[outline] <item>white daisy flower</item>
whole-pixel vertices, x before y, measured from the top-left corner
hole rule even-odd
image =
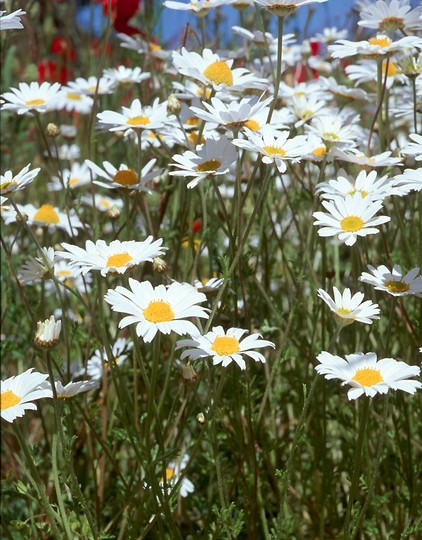
[[[333,287],[334,297],[334,301],[327,292],[322,289],[318,289],[317,295],[327,304],[334,315],[338,324],[343,325],[347,325],[351,324],[355,321],[371,325],[374,319],[379,319],[378,315],[380,311],[378,304],[374,304],[369,300],[362,302],[364,298],[364,294],[360,292],[355,293],[352,298],[351,292],[349,288],[345,288],[342,294],[336,287]]]
[[[27,221],[28,225],[32,225],[48,227],[50,230],[61,229],[71,236],[78,236],[78,229],[84,227],[80,221],[75,212],[71,209],[68,214],[65,213],[49,204],[44,204],[39,207],[30,204],[25,205],[16,205],[22,215],[27,217]],[[6,225],[18,221],[18,216],[14,209],[11,208],[7,211],[2,212],[2,216]]]
[[[316,33],[315,38],[319,41],[328,44],[332,43],[337,40],[346,38],[348,34],[348,29],[342,29],[340,30],[336,27],[325,27],[322,33]]]
[[[22,283],[29,284],[48,278],[54,266],[55,252],[53,247],[49,247],[47,248],[43,247],[42,250],[44,254],[44,257],[34,257],[30,256],[27,262],[22,267],[19,273],[18,278]]]
[[[60,89],[60,83],[51,84],[45,81],[41,85],[37,82],[32,82],[29,84],[20,81],[18,89],[12,87],[10,92],[6,92],[0,96],[9,102],[2,105],[2,110],[10,110],[20,115],[25,114],[31,114],[35,111],[39,113],[44,113],[54,108],[55,99]]]
[[[106,354],[104,348],[97,349],[87,363],[86,373],[92,380],[97,381],[102,378],[104,371],[109,369],[109,366]],[[111,353],[113,364],[114,366],[119,367],[125,362],[128,357],[128,353],[133,349],[133,342],[121,337],[117,339],[113,345]],[[75,377],[85,374],[85,368],[83,368],[75,374]]]
[[[21,8],[9,14],[5,15],[6,11],[0,11],[0,31],[12,29],[23,29],[24,27],[21,21],[20,17],[27,14]]]
[[[29,168],[31,165],[30,163],[19,172],[15,176],[11,170],[7,171],[3,174],[0,175],[0,195],[3,196],[23,189],[33,181],[38,174],[41,169],[37,168],[30,171]]]
[[[63,169],[62,173],[62,177],[65,188],[73,189],[90,184],[91,180],[92,173],[86,163],[79,164],[81,163],[73,162],[70,169]],[[59,191],[63,190],[62,182],[59,177],[53,176],[52,175],[51,180],[48,185],[49,189],[53,191]]]
[[[189,177],[195,177],[186,185],[190,189],[194,187],[201,181],[209,176],[214,176],[223,175],[227,173],[231,164],[236,161],[237,153],[230,140],[223,136],[216,140],[209,137],[205,143],[196,147],[196,152],[188,150],[182,154],[174,154],[173,159],[176,163],[170,164],[180,170],[171,171],[169,174],[178,176]]]
[[[377,167],[387,167],[396,165],[402,162],[402,158],[396,157],[391,157],[392,152],[390,151],[385,152],[376,155],[368,156],[356,148],[348,148],[347,150],[343,150],[340,148],[334,148],[333,154],[338,160],[352,163],[363,166],[376,168]]]
[[[80,294],[85,294],[91,291],[90,285],[92,281],[92,278],[89,274],[84,277],[77,273],[75,268],[70,267],[69,262],[58,258],[54,264],[54,275],[57,279],[60,282],[72,289],[76,289]],[[56,294],[56,286],[52,280],[48,280],[45,285],[45,290],[52,294]],[[62,289],[62,294],[66,295],[70,292],[65,288]]]
[[[198,280],[194,280],[194,285],[196,289],[200,292],[204,293],[208,293],[213,291],[217,291],[222,285],[224,283],[224,279],[214,277],[214,278],[202,280],[202,281]]]
[[[80,91],[75,91],[75,89],[69,86],[63,86],[60,91],[55,98],[54,107],[57,110],[64,110],[69,112],[73,111],[82,114],[89,114],[92,108],[93,103],[93,99],[89,96],[84,94]]]
[[[382,34],[376,36],[364,41],[355,42],[346,40],[339,40],[334,44],[329,46],[328,48],[333,58],[344,58],[357,55],[362,55],[375,58],[400,52],[404,52],[407,48],[411,50],[415,48],[422,49],[422,38],[415,36],[406,36],[394,42],[386,35]]]
[[[61,381],[55,381],[56,394],[58,399],[68,399],[78,394],[93,390],[99,389],[99,380],[91,380],[89,381],[70,382],[64,386]]]
[[[152,179],[161,174],[163,169],[158,169],[151,171],[156,162],[156,159],[152,159],[143,167],[140,175],[124,164],[120,164],[119,168],[114,167],[110,162],[106,161],[102,163],[104,169],[102,169],[93,162],[88,159],[84,161],[91,171],[100,177],[108,181],[107,183],[98,180],[94,180],[94,183],[102,187],[109,189],[116,189],[120,188],[134,190],[149,191],[147,185]]]
[[[325,114],[314,118],[310,125],[305,125],[306,132],[315,134],[323,140],[325,144],[331,148],[348,145],[354,145],[354,142],[359,134],[356,128],[356,126],[339,116],[334,114],[330,115]]]
[[[70,81],[66,84],[70,92],[82,94],[86,96],[94,96],[95,94],[99,95],[110,94],[113,92],[115,85],[113,81],[104,77],[100,78],[99,83],[96,76],[91,76],[86,79],[81,77],[77,77],[74,81]]]
[[[223,127],[230,130],[237,131],[241,128],[247,125],[250,120],[257,114],[264,112],[264,115],[268,116],[269,109],[268,105],[272,100],[272,96],[262,101],[257,96],[250,98],[242,98],[239,102],[234,100],[226,104],[221,100],[215,97],[211,98],[211,104],[203,102],[204,107],[209,111],[196,107],[190,107],[190,110],[199,118],[212,123],[216,123]]]
[[[260,79],[244,68],[238,68],[232,69],[233,60],[222,60],[219,55],[206,48],[202,50],[202,55],[195,52],[189,52],[183,47],[181,53],[173,52],[173,62],[179,73],[193,78],[213,87],[217,91],[225,90],[236,91],[253,88],[264,90],[268,87],[268,82],[264,79]]]
[[[105,212],[122,211],[124,204],[121,199],[115,199],[96,193],[93,198],[91,194],[82,195],[81,199],[81,203],[91,206],[95,205],[95,208],[101,212]]]
[[[238,26],[232,26],[233,32],[245,38],[246,40],[251,42],[258,46],[267,46],[276,45],[277,39],[269,32],[264,32],[257,30],[249,31],[248,29]]]
[[[294,114],[298,120],[295,124],[296,129],[319,114],[322,110],[326,110],[326,101],[320,100],[314,96],[293,96],[289,106]]]
[[[134,68],[130,68],[123,65],[121,65],[116,68],[109,68],[105,69],[103,73],[104,77],[112,81],[114,85],[128,85],[138,83],[151,78],[151,74],[148,72],[143,72],[141,68],[138,66]]]
[[[315,367],[316,371],[327,379],[339,379],[343,381],[342,386],[347,384],[353,387],[348,392],[349,400],[355,399],[364,394],[373,398],[377,393],[384,394],[390,389],[404,391],[412,394],[422,387],[422,383],[408,378],[420,375],[420,367],[412,366],[392,358],[385,358],[378,360],[375,352],[366,353],[358,352],[348,355],[344,359],[323,350],[317,357],[320,364]]]
[[[71,161],[76,160],[80,158],[80,148],[77,144],[73,144],[69,145],[65,144],[57,147],[56,146],[50,147],[50,151],[53,157],[62,160],[66,160]],[[48,152],[45,150],[44,155],[48,156]]]
[[[393,296],[399,296],[414,295],[418,297],[422,297],[422,276],[419,275],[419,267],[415,267],[404,275],[401,266],[396,264],[391,271],[384,264],[376,268],[368,264],[369,273],[365,272],[359,277],[359,281],[373,285],[378,290],[384,291]]]
[[[243,357],[243,354],[257,362],[259,361],[265,363],[266,360],[263,354],[252,349],[267,347],[275,348],[275,344],[267,340],[261,339],[261,334],[252,334],[242,339],[247,330],[238,328],[229,328],[226,332],[221,326],[217,326],[203,336],[193,335],[191,340],[178,340],[176,347],[177,350],[183,347],[193,347],[186,350],[181,354],[181,360],[187,358],[194,360],[211,356],[213,361],[213,365],[217,365],[221,363],[224,368],[234,361],[242,370],[246,369],[246,363]]]
[[[164,6],[170,9],[177,10],[186,11],[190,11],[200,18],[208,14],[211,10],[223,5],[231,3],[231,0],[189,0],[188,3],[184,2],[169,0],[163,2]]]
[[[319,78],[318,80],[324,90],[333,97],[339,99],[343,102],[346,100],[350,102],[360,101],[367,102],[369,98],[368,94],[364,90],[357,88],[351,88],[345,85],[341,85],[336,81],[334,77]]]
[[[151,130],[163,128],[167,120],[166,103],[159,103],[158,97],[151,106],[142,106],[140,100],[136,99],[131,103],[130,107],[122,107],[122,113],[118,113],[114,111],[107,110],[97,114],[97,119],[111,131],[121,131],[138,129],[142,130],[146,129]]]
[[[167,491],[170,493],[173,488],[178,482],[181,477],[182,477],[181,481],[179,485],[180,492],[180,496],[184,498],[194,491],[194,485],[187,477],[183,475],[183,471],[190,459],[188,454],[185,454],[182,459],[175,460],[169,463],[165,471],[165,480],[164,478],[160,481],[160,485],[164,488],[165,484],[167,487]]]
[[[413,10],[407,2],[396,0],[377,0],[374,4],[368,5],[360,12],[361,19],[358,23],[359,26],[376,29],[385,32],[393,33],[398,30],[408,33],[422,29],[422,7],[417,7]]]
[[[60,245],[67,251],[58,252],[58,255],[69,262],[70,267],[75,270],[76,275],[80,274],[84,275],[93,270],[99,270],[102,276],[106,276],[109,272],[123,274],[129,269],[144,262],[148,261],[152,262],[153,258],[165,254],[165,249],[161,247],[163,240],[161,239],[154,241],[151,235],[143,242],[114,240],[109,245],[103,240],[97,240],[95,243],[90,240],[86,240],[85,249],[64,242]]]
[[[415,156],[415,161],[422,161],[422,136],[415,133],[413,133],[408,136],[414,142],[409,142],[405,147],[400,150],[402,154]]]
[[[32,368],[19,375],[13,376],[1,382],[1,395],[0,400],[1,418],[11,423],[17,418],[23,416],[26,410],[37,410],[37,405],[31,402],[43,398],[52,398],[52,390],[47,388],[42,388],[43,383],[47,380],[48,375],[37,372],[33,372]]]
[[[35,345],[41,348],[48,348],[52,347],[58,343],[59,338],[61,330],[61,321],[56,321],[53,314],[48,320],[37,322],[37,328],[34,340]]]
[[[412,191],[422,191],[422,168],[417,169],[407,169],[400,175],[395,176],[393,180],[392,187],[398,189],[400,195],[405,195]]]
[[[208,318],[207,310],[197,304],[206,301],[206,297],[203,293],[199,293],[194,287],[186,283],[173,283],[168,286],[161,285],[154,287],[147,281],[141,283],[129,277],[129,290],[119,285],[115,290],[109,289],[104,300],[111,305],[113,311],[129,314],[119,322],[119,328],[124,328],[131,324],[136,324],[136,332],[138,336],[142,336],[145,342],[151,342],[158,331],[167,334],[174,332],[179,335],[186,334],[199,334],[198,328],[190,321],[184,319],[188,317]]]
[[[282,17],[292,14],[294,14],[297,9],[302,6],[314,3],[322,3],[328,0],[255,0],[255,3],[259,4],[268,10],[271,14]]]
[[[302,135],[291,138],[289,138],[289,131],[277,131],[273,129],[271,125],[265,125],[259,133],[255,133],[245,128],[246,139],[234,139],[232,143],[241,148],[257,152],[263,156],[262,159],[263,163],[268,164],[275,163],[279,171],[283,174],[287,169],[286,161],[290,160],[294,162],[298,162],[306,154],[310,151],[307,137]]]
[[[356,86],[368,82],[374,82],[374,68],[373,61],[369,60],[362,60],[359,64],[346,66],[345,71],[349,79],[354,82]],[[387,74],[386,83],[386,88],[390,90],[395,83],[399,83],[405,85],[409,83],[409,78],[400,71],[395,63],[391,59],[388,64],[388,71],[386,71],[386,61],[383,61],[382,66],[383,81]]]
[[[382,201],[372,201],[367,198],[363,198],[359,192],[344,199],[335,199],[332,201],[323,201],[322,204],[329,213],[319,212],[314,212],[313,215],[316,219],[313,225],[322,225],[323,227],[318,230],[318,234],[323,237],[338,236],[339,240],[350,246],[355,244],[358,236],[366,236],[372,234],[376,234],[380,231],[375,226],[388,222],[391,218],[387,216],[382,216],[374,217],[377,212],[382,208]]]
[[[357,192],[361,193],[363,198],[367,197],[371,200],[382,200],[386,197],[392,194],[391,184],[391,180],[386,176],[378,178],[376,170],[368,173],[363,169],[355,179],[351,177],[339,176],[335,179],[317,184],[316,191],[321,198],[330,200],[352,196]]]

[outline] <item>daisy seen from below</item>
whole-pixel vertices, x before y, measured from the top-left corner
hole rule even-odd
[[[316,191],[321,198],[330,200],[352,196],[356,193],[361,193],[363,199],[367,197],[371,200],[382,200],[386,197],[391,194],[391,180],[386,176],[378,178],[376,171],[372,171],[368,173],[363,169],[355,179],[342,176],[338,176],[338,178],[321,183],[316,185]]]
[[[377,0],[374,4],[368,5],[360,12],[361,19],[357,25],[367,28],[371,28],[386,32],[393,33],[398,30],[406,32],[416,31],[422,29],[422,7],[417,7],[413,10],[407,2],[396,0]]]
[[[414,295],[418,297],[422,297],[422,276],[419,275],[419,267],[415,267],[405,274],[400,265],[396,264],[391,271],[385,265],[381,265],[376,268],[368,264],[369,273],[363,272],[359,278],[359,281],[372,285],[377,290],[384,291],[393,296],[399,296]]]
[[[17,418],[23,416],[26,410],[37,410],[37,405],[32,402],[42,398],[52,398],[52,393],[51,389],[41,387],[47,379],[48,375],[37,372],[33,372],[32,368],[19,375],[13,376],[1,382],[1,407],[1,418],[11,423]]]
[[[383,394],[387,393],[389,389],[400,390],[413,394],[422,387],[422,382],[409,379],[420,374],[420,367],[412,366],[392,358],[385,358],[378,360],[375,352],[366,353],[358,352],[346,356],[344,359],[323,350],[317,357],[320,364],[315,367],[316,371],[327,379],[339,379],[343,381],[342,385],[349,385],[353,387],[347,392],[349,400],[355,399],[363,395],[373,397],[378,393]]]
[[[203,336],[195,335],[189,340],[179,340],[176,346],[176,350],[184,347],[193,347],[186,350],[181,354],[181,360],[188,358],[192,360],[196,360],[200,358],[212,357],[213,365],[221,364],[224,368],[234,361],[242,370],[246,370],[246,363],[243,356],[247,356],[257,362],[265,363],[266,360],[263,354],[254,350],[258,348],[269,347],[275,348],[274,343],[263,339],[260,334],[252,334],[247,336],[242,339],[247,330],[239,328],[230,328],[225,331],[222,326],[217,326]]]
[[[330,201],[321,201],[328,213],[314,211],[313,215],[316,219],[313,225],[323,225],[318,231],[319,235],[325,237],[334,236],[338,236],[339,240],[349,246],[355,245],[358,236],[365,236],[380,233],[376,226],[389,222],[391,218],[387,216],[374,216],[382,207],[382,201],[372,201],[368,198],[363,198],[361,193],[356,193],[343,199],[337,198]]]
[[[208,14],[211,10],[223,5],[231,3],[231,0],[189,0],[188,3],[170,0],[163,1],[163,6],[173,10],[190,11],[198,17],[202,17]]]
[[[113,311],[129,314],[119,322],[119,328],[124,328],[131,324],[136,324],[136,333],[148,343],[153,340],[158,331],[165,334],[173,332],[179,335],[186,334],[196,335],[200,332],[193,323],[185,318],[191,317],[208,318],[208,310],[198,305],[206,300],[205,294],[197,292],[196,288],[186,283],[174,282],[167,286],[161,285],[154,287],[149,281],[139,282],[129,277],[129,289],[119,286],[115,290],[109,289],[104,298],[106,302],[110,304]]]
[[[98,176],[108,181],[107,183],[99,180],[94,180],[95,184],[108,189],[125,189],[145,191],[149,191],[147,185],[152,179],[161,174],[162,169],[151,170],[156,163],[156,159],[151,159],[142,169],[140,175],[133,169],[124,164],[120,164],[118,169],[107,161],[102,162],[103,169],[90,160],[86,159],[85,162],[89,169]]]
[[[106,276],[109,272],[123,274],[127,270],[144,262],[153,260],[157,256],[164,255],[165,249],[161,247],[163,240],[161,239],[154,241],[152,236],[149,236],[144,242],[130,241],[125,241],[115,240],[108,244],[103,240],[97,240],[95,243],[90,240],[86,240],[85,249],[63,242],[62,246],[66,251],[57,252],[58,255],[69,262],[69,266],[75,270],[76,275],[80,274],[84,275],[93,270],[99,270],[102,276]]]
[[[236,68],[232,69],[233,60],[222,60],[219,55],[206,48],[202,50],[202,55],[195,52],[189,52],[183,47],[181,53],[173,52],[173,63],[179,73],[193,78],[207,85],[211,85],[216,91],[227,89],[231,90],[240,91],[251,88],[266,89],[268,82],[264,79],[260,79],[244,68]]]
[[[328,0],[253,0],[258,4],[259,4],[268,10],[272,14],[277,16],[282,17],[295,13],[298,8],[304,5],[315,3],[323,3]]]
[[[415,156],[415,161],[422,161],[422,135],[414,133],[409,135],[409,138],[413,141],[409,143],[405,147],[400,150],[402,154]]]
[[[30,163],[19,172],[15,176],[11,170],[7,171],[3,174],[0,175],[0,195],[4,196],[14,192],[22,190],[32,182],[38,174],[41,169],[37,168],[30,171],[29,169],[31,165]]]
[[[196,147],[196,152],[189,150],[181,154],[174,154],[173,159],[176,163],[170,164],[178,169],[169,173],[174,176],[193,177],[187,186],[189,189],[193,188],[206,177],[213,176],[223,175],[227,173],[231,164],[235,162],[237,158],[237,154],[236,150],[229,140],[224,135],[217,140],[212,138],[207,139],[205,143]]]
[[[166,103],[160,103],[158,97],[151,106],[143,106],[139,99],[135,99],[129,107],[122,107],[122,112],[118,113],[114,111],[107,110],[97,114],[97,119],[111,131],[142,130],[146,129],[151,130],[163,128],[167,120]]]
[[[369,300],[363,302],[364,296],[363,292],[357,292],[352,296],[349,288],[345,288],[342,294],[336,287],[333,287],[334,299],[332,299],[328,293],[322,289],[318,289],[317,295],[328,305],[334,316],[338,324],[343,326],[351,324],[356,321],[366,324],[372,324],[374,319],[379,319],[380,310],[378,305]]]
[[[24,27],[21,21],[20,17],[27,14],[21,8],[9,14],[5,14],[7,11],[0,11],[0,31],[12,29],[23,29]]]
[[[290,131],[277,131],[267,124],[262,129],[260,133],[255,133],[245,127],[245,139],[234,139],[233,144],[244,149],[254,151],[262,155],[262,163],[269,164],[275,163],[279,171],[283,174],[287,169],[286,161],[290,160],[294,162],[300,161],[300,158],[309,153],[311,150],[306,136],[300,135],[289,139]]]
[[[37,208],[31,204],[26,205],[16,205],[19,211],[26,220],[28,225],[34,225],[43,227],[47,227],[51,231],[61,229],[71,236],[78,236],[78,229],[84,227],[72,208],[67,214],[49,204],[44,204]],[[1,213],[6,225],[20,220],[17,213],[13,208],[8,211]]]
[[[11,88],[9,92],[5,92],[0,96],[9,102],[2,105],[2,110],[8,110],[15,112],[19,115],[26,114],[33,114],[33,112],[44,113],[50,110],[54,109],[55,100],[60,89],[60,83],[55,83],[51,84],[44,81],[41,85],[37,82],[26,83],[21,81],[18,88]]]

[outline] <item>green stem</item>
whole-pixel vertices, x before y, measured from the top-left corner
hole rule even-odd
[[[269,124],[271,120],[278,98],[279,89],[281,77],[282,69],[282,45],[283,37],[284,17],[278,17],[278,32],[277,55],[276,78],[274,82],[274,97],[270,107],[266,123]]]

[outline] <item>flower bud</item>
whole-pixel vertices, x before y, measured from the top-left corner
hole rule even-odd
[[[172,95],[170,95],[167,102],[167,113],[171,115],[173,114],[174,115],[178,116],[180,113],[182,105],[179,99]]]
[[[57,125],[53,123],[50,123],[46,126],[45,131],[45,135],[48,137],[55,138],[60,135],[60,129]]]
[[[38,347],[47,349],[52,347],[58,343],[60,333],[61,329],[61,321],[56,321],[53,315],[51,317],[43,322],[37,322],[37,329],[35,337],[34,342]]]
[[[167,264],[164,260],[159,257],[155,257],[153,260],[153,270],[160,273],[166,270],[167,268]]]

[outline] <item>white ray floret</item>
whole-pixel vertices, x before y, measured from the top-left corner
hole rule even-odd
[[[11,193],[22,190],[32,182],[38,174],[41,169],[39,167],[30,171],[29,169],[31,165],[30,163],[19,172],[15,176],[11,170],[7,171],[3,174],[0,175],[0,195],[4,196]]]
[[[422,297],[422,276],[419,275],[419,267],[415,267],[405,274],[400,265],[396,264],[391,271],[385,265],[381,265],[376,268],[368,264],[369,273],[363,272],[359,278],[359,281],[373,285],[378,290],[384,291],[393,296],[399,296],[414,295],[418,297]]]
[[[20,17],[21,17],[27,13],[21,9],[19,9],[9,14],[6,14],[6,11],[0,10],[0,31],[12,29],[23,29],[24,27],[21,21]]]
[[[152,179],[161,174],[162,169],[151,170],[156,163],[156,159],[152,159],[143,167],[140,175],[133,169],[124,164],[120,164],[118,169],[107,161],[102,162],[103,169],[90,160],[86,159],[85,163],[94,174],[108,181],[104,182],[94,179],[94,183],[108,189],[118,189],[120,188],[134,190],[148,191],[147,185]]]
[[[368,5],[360,12],[361,19],[358,23],[361,27],[376,29],[387,32],[393,33],[398,30],[408,33],[417,31],[422,29],[422,7],[417,7],[413,10],[407,2],[396,0],[377,0],[374,4]]]
[[[343,176],[341,175],[335,179],[317,184],[316,191],[321,198],[330,200],[352,196],[356,193],[361,193],[363,199],[367,197],[371,200],[381,200],[392,194],[391,179],[386,176],[379,178],[376,171],[371,171],[369,174],[363,169],[356,178]]]
[[[142,105],[139,99],[135,99],[129,107],[122,107],[122,112],[120,113],[111,110],[107,110],[97,114],[97,119],[111,131],[142,130],[153,130],[163,128],[167,120],[166,103],[160,103],[158,97],[151,106],[146,106]]]
[[[9,110],[18,114],[18,115],[27,114],[31,115],[35,112],[40,113],[44,113],[50,110],[54,109],[55,100],[60,89],[60,83],[55,83],[51,84],[44,81],[41,85],[37,82],[26,83],[21,81],[17,88],[11,88],[9,92],[2,93],[1,97],[9,102],[2,105],[2,110]]]
[[[422,135],[417,134],[413,133],[408,136],[413,141],[408,143],[405,147],[400,150],[402,154],[415,156],[415,161],[422,161]]]
[[[318,295],[328,306],[333,313],[339,325],[346,325],[351,324],[356,321],[366,324],[372,324],[373,320],[379,319],[380,307],[369,300],[364,301],[364,294],[360,292],[355,293],[352,297],[350,288],[345,288],[342,294],[336,287],[333,287],[334,299],[323,289],[318,289]]]

